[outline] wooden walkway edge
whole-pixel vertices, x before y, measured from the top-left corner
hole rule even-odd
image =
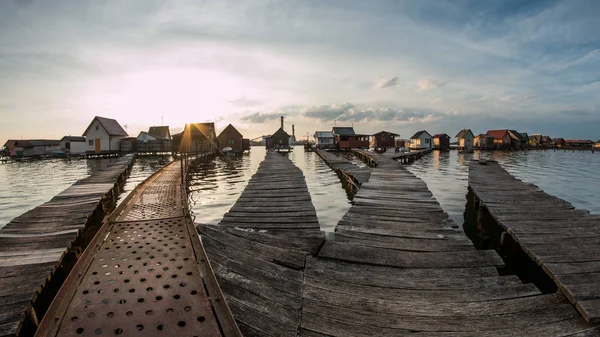
[[[90,246],[85,251],[56,297],[35,336],[126,335],[160,336],[165,335],[200,336],[241,336],[210,265],[189,213],[184,177],[187,171],[183,160],[171,163],[155,173],[132,191],[125,201],[106,220]]]
[[[497,162],[483,162],[473,161],[469,167],[469,187],[475,195],[480,213],[486,211],[500,227],[518,243],[524,252],[552,278],[560,290],[571,302],[587,321],[600,322],[600,216],[576,208],[568,202],[556,197],[549,195],[536,186],[517,179],[504,170]]]
[[[56,292],[77,260],[100,226],[108,210],[115,205],[120,190],[126,179],[132,164],[133,155],[127,155],[87,178],[80,180],[45,203],[17,217],[0,230],[0,336],[25,335],[32,335],[46,311]]]

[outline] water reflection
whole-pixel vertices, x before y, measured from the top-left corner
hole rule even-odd
[[[27,162],[17,162],[0,165],[0,228],[19,215],[44,203],[73,184],[78,180],[88,177],[96,171],[103,169],[112,162],[119,158],[106,158],[104,159],[52,159]],[[130,177],[125,186],[125,194],[122,193],[119,197],[120,200],[139,183],[148,177],[157,169],[171,160],[165,157],[139,157],[135,159]]]
[[[190,166],[189,182],[191,206],[196,222],[208,224],[217,224],[228,210],[234,205],[265,156],[265,149],[261,147],[253,147],[249,156],[235,157],[220,157],[208,162],[199,161]],[[350,206],[349,201],[337,175],[314,152],[305,152],[301,146],[296,146],[293,152],[285,154],[304,172],[309,192],[313,201],[322,230],[331,232]]]
[[[579,151],[571,152],[548,150],[550,151],[518,151],[512,152],[492,151],[484,152],[476,151],[472,154],[465,154],[454,151],[441,152],[435,151],[408,166],[407,169],[426,182],[429,188],[442,207],[457,224],[462,225],[468,184],[468,163],[473,159],[497,160],[509,173],[524,181],[536,184],[546,192],[573,203],[576,207],[586,209],[593,213],[600,213],[600,204],[597,193],[600,188],[600,180],[596,179],[596,174],[600,169],[600,154]]]

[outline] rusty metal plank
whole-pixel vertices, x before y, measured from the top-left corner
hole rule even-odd
[[[159,336],[180,334],[187,336],[221,336],[219,326],[215,318],[200,275],[184,217],[160,220],[116,223],[99,250],[79,285],[66,313],[57,335],[64,336],[130,335]]]

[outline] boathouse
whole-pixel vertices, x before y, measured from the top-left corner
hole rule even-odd
[[[494,139],[494,148],[499,149],[506,149],[511,147],[512,143],[512,139],[507,129],[503,129],[499,130],[489,130],[486,134],[493,137]]]
[[[433,144],[433,139],[431,135],[426,131],[425,130],[421,130],[416,133],[410,138],[411,142],[410,147],[412,149],[428,149],[432,148]]]
[[[529,145],[532,147],[542,147],[546,148],[554,146],[554,142],[551,138],[547,136],[543,136],[542,134],[533,134],[533,135],[529,137]]]
[[[458,141],[457,147],[460,151],[464,149],[469,150],[473,149],[475,136],[474,135],[470,129],[462,129],[455,137]]]
[[[600,149],[600,140],[598,140],[595,144],[595,148]]]
[[[240,153],[244,151],[243,144],[243,135],[231,124],[230,124],[222,130],[218,136],[219,146],[221,151],[228,147],[235,153]]]
[[[169,126],[153,126],[149,128],[148,134],[152,136],[157,139],[162,139],[171,140],[171,136],[169,128]]]
[[[353,127],[333,127],[332,132],[334,136],[337,149],[368,148],[369,146],[369,135],[356,134]]]
[[[553,148],[561,148],[566,146],[566,141],[562,138],[556,138],[552,139]]]
[[[450,138],[447,134],[443,133],[445,134],[437,134],[433,136],[433,145],[434,149],[443,150],[448,150],[450,147]]]
[[[479,149],[493,149],[494,147],[494,137],[490,135],[484,134],[480,134],[474,138],[474,148]]]
[[[83,154],[87,151],[87,147],[86,138],[81,136],[64,136],[60,141],[60,149],[66,154]]]
[[[288,133],[283,130],[283,128],[279,128],[274,134],[266,139],[266,148],[269,149],[274,149],[278,150],[283,149],[290,149],[290,147],[289,143],[290,137]]]
[[[396,146],[396,137],[399,137],[400,135],[395,133],[384,131],[382,131],[371,135],[370,147],[375,149],[384,148],[390,148]]]
[[[316,131],[314,135],[313,135],[315,143],[316,148],[323,149],[330,149],[335,148],[335,138],[332,132],[330,131]]]
[[[185,125],[180,144],[181,149],[188,152],[197,153],[216,153],[218,149],[218,140],[216,134],[214,123],[210,122],[211,123],[191,123]]]
[[[60,140],[45,140],[35,139],[33,140],[9,140],[4,144],[4,148],[6,148],[6,152],[12,157],[30,157],[39,156],[50,155],[54,152],[60,151]]]
[[[515,130],[507,130],[509,135],[511,139],[511,143],[510,147],[516,149],[527,148],[529,142],[527,137]]]
[[[120,150],[120,142],[123,138],[128,137],[127,133],[115,119],[96,116],[91,122],[82,135],[87,139],[87,148],[86,152],[93,152],[97,153],[106,152],[115,152]]]
[[[577,148],[589,148],[589,149],[593,148],[595,144],[593,141],[589,140],[567,140],[566,142],[568,147]]]

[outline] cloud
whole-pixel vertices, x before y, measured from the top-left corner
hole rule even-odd
[[[443,100],[443,98],[437,98],[433,100],[432,103],[432,104],[436,104],[442,102]]]
[[[353,104],[345,102],[341,104],[337,104],[316,106],[305,108],[301,111],[302,115],[311,118],[315,118],[321,121],[330,121],[334,120],[347,113],[355,107]]]
[[[350,103],[344,103],[339,105],[335,104],[331,105],[325,105],[307,108],[304,109],[302,115],[309,118],[313,118],[323,122],[334,120],[349,122],[359,122],[363,121],[384,122],[390,121],[405,122],[415,122],[430,121],[442,118],[449,115],[447,113],[426,109],[421,109],[405,108],[397,109],[386,107],[382,107],[361,109]]]
[[[241,97],[230,101],[234,106],[241,107],[247,107],[260,105],[262,102],[258,100],[244,97]]]
[[[436,89],[447,84],[449,82],[446,80],[441,80],[430,77],[427,77],[417,82],[417,86],[420,91],[423,90],[427,90]]]
[[[375,82],[374,87],[378,89],[383,89],[389,87],[393,87],[393,86],[397,87],[401,84],[398,83],[398,77],[393,77],[391,78],[378,78]]]
[[[280,113],[267,113],[256,112],[249,114],[242,117],[239,119],[242,121],[253,123],[263,123],[267,121],[274,120],[286,115],[284,112],[284,114]]]

